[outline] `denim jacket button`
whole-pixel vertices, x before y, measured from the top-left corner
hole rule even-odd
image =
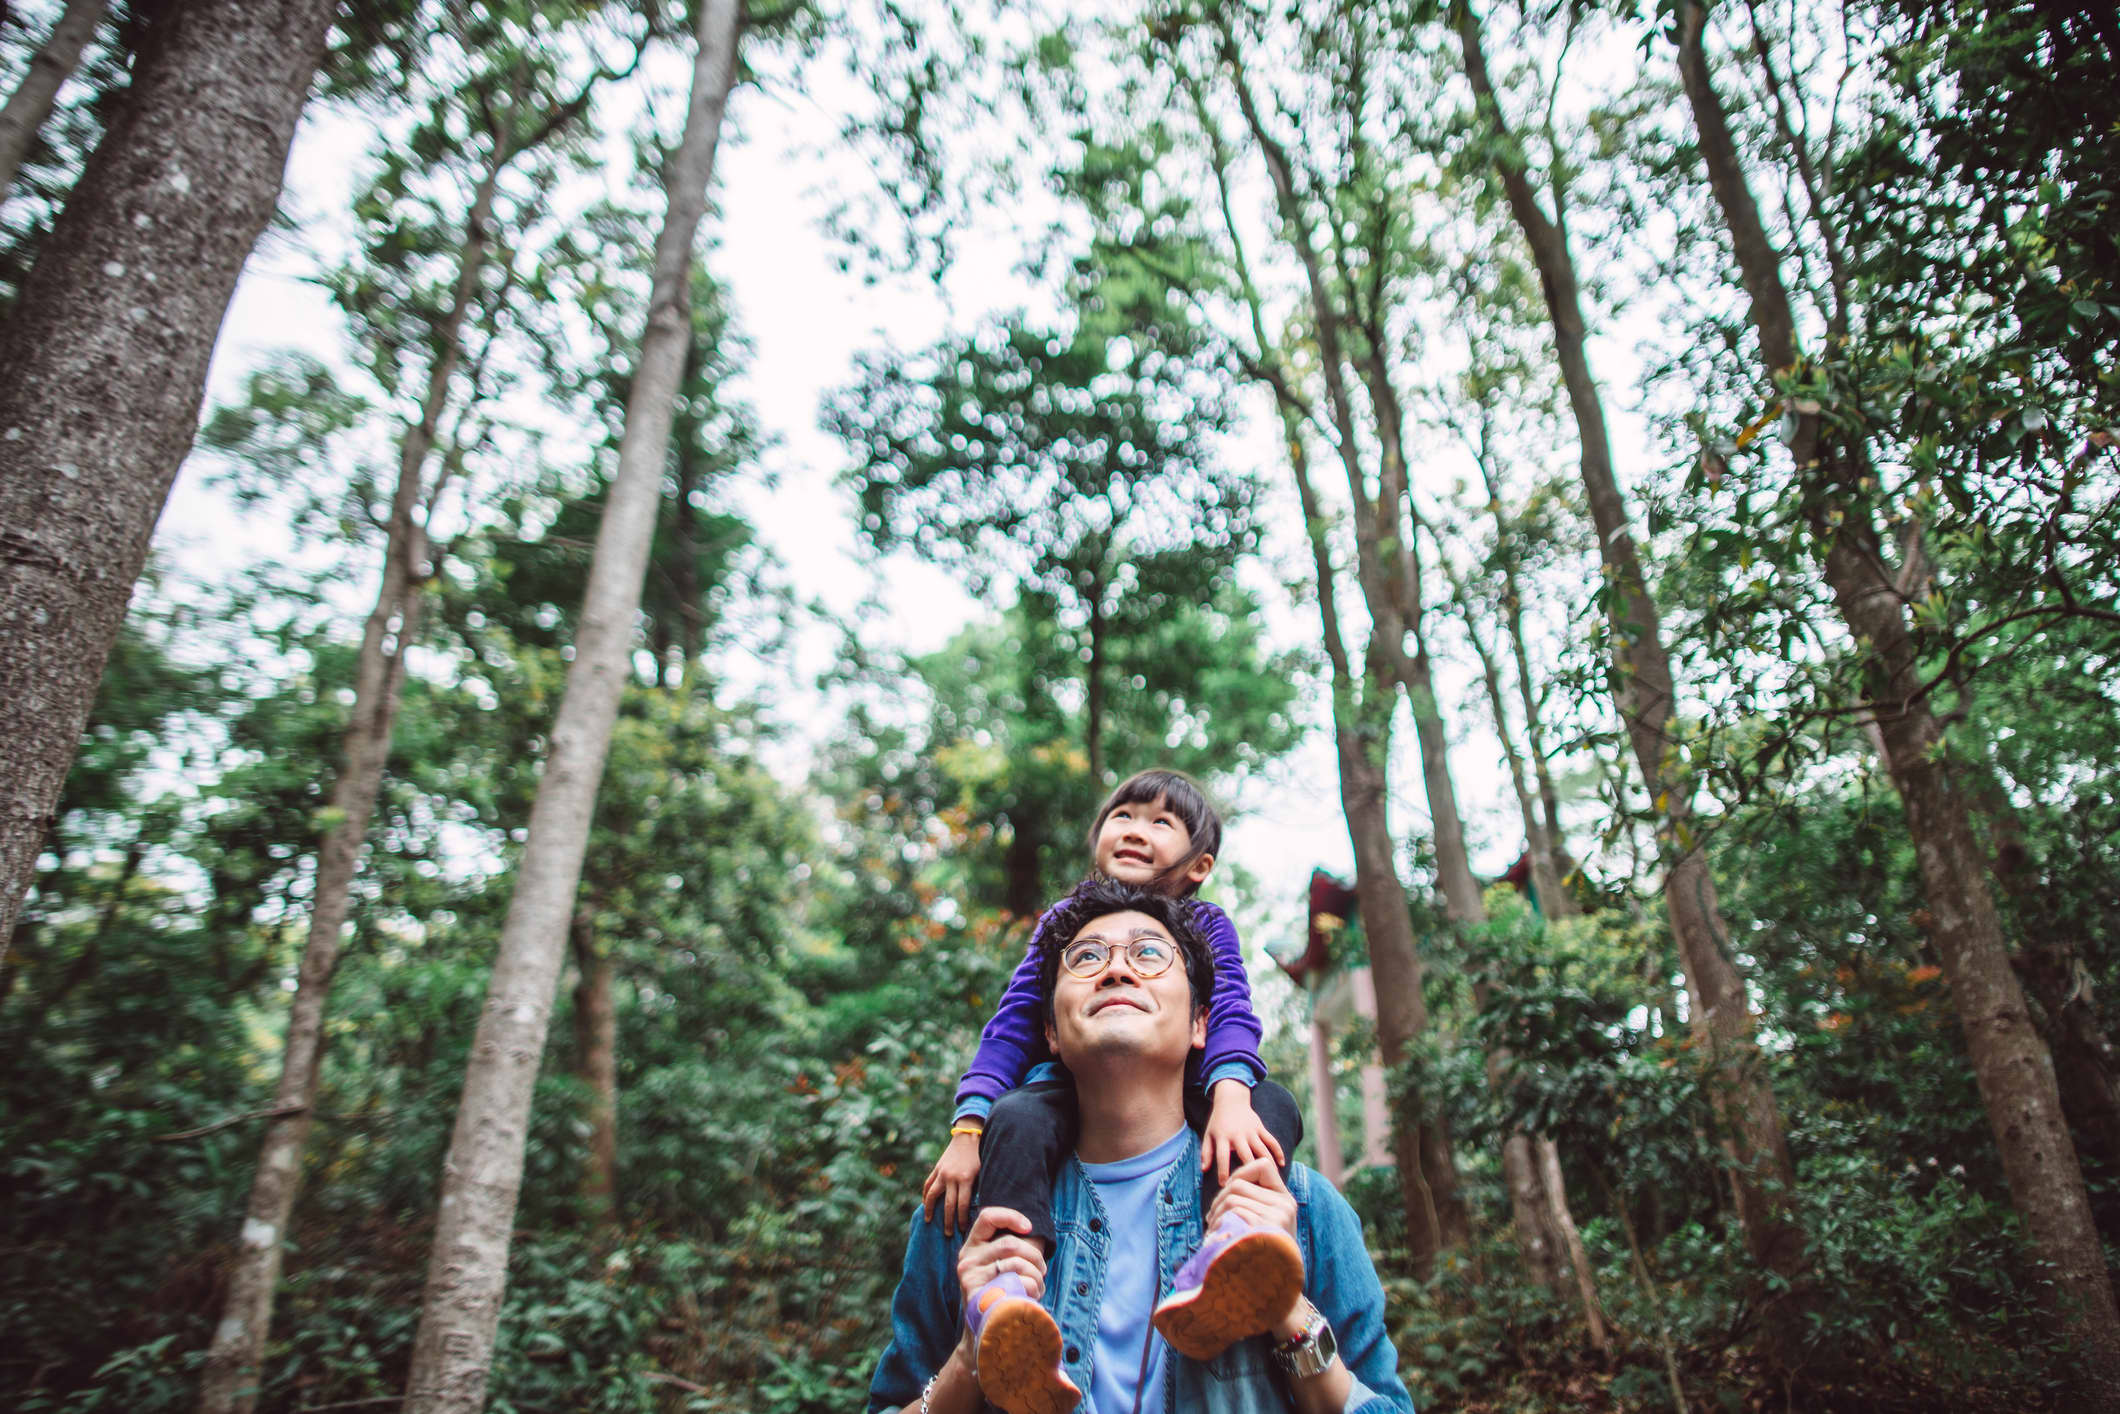
[[[1077,1295],[1087,1295],[1089,1290],[1089,1284],[1085,1281],[1078,1281],[1075,1286],[1074,1290]]]
[[[1091,1218],[1088,1223],[1088,1227],[1091,1232],[1099,1232],[1102,1228],[1101,1220],[1096,1218]]]
[[[1068,1345],[1065,1351],[1065,1360],[1070,1363],[1076,1362],[1079,1358],[1079,1351],[1077,1347],[1073,1345]]]

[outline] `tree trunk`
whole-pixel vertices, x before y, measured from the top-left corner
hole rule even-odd
[[[1550,918],[1569,916],[1573,909],[1568,907],[1554,862],[1555,852],[1542,820],[1508,716],[1498,666],[1479,628],[1469,594],[1438,549],[1438,560],[1448,578],[1469,639],[1482,670],[1482,679],[1523,825],[1532,884],[1542,916]]]
[[[1984,858],[1943,752],[1943,732],[1920,690],[1919,656],[1905,614],[1903,596],[1888,571],[1857,459],[1830,441],[1820,414],[1799,412],[1791,451],[1799,477],[1817,476],[1832,494],[1810,496],[1812,532],[1823,549],[1823,574],[1857,647],[1885,761],[1902,803],[1926,894],[1928,931],[1945,971],[2013,1199],[2037,1254],[2053,1272],[2059,1317],[2076,1348],[2082,1392],[2106,1408],[2120,1407],[2120,1315],[2062,1108],[2052,1060],[2036,1030],[2008,956]],[[1725,219],[1769,380],[1801,360],[1794,313],[1781,277],[1780,256],[1764,228],[1710,73],[1704,47],[1706,10],[1683,0],[1678,11],[1678,65],[1713,195]]]
[[[1019,817],[1026,813],[1017,809],[1010,814],[1011,836],[1003,855],[1003,908],[1018,918],[1036,919],[1046,902],[1041,869],[1042,822]]]
[[[1257,350],[1253,371],[1275,394],[1313,558],[1323,641],[1332,670],[1334,734],[1343,810],[1356,860],[1356,890],[1376,996],[1378,1046],[1387,1067],[1400,1064],[1427,1021],[1421,966],[1404,889],[1397,872],[1388,824],[1386,779],[1394,678],[1382,667],[1377,642],[1381,630],[1374,624],[1363,686],[1358,686],[1336,612],[1336,578],[1322,514],[1312,484],[1301,422],[1287,378],[1274,359],[1259,295],[1249,273],[1227,186],[1227,158],[1196,90],[1203,128],[1214,150],[1213,171]],[[1468,1228],[1445,1122],[1401,1108],[1390,1129],[1414,1269],[1426,1277],[1441,1249],[1461,1243]],[[1267,143],[1249,99],[1231,39],[1225,49],[1256,137]]]
[[[1504,577],[1504,620],[1516,668],[1517,690],[1525,721],[1525,739],[1543,825],[1535,838],[1527,828],[1527,838],[1542,839],[1546,873],[1553,881],[1554,895],[1550,903],[1542,891],[1540,898],[1541,911],[1549,918],[1573,917],[1580,911],[1565,881],[1571,871],[1558,813],[1557,793],[1552,782],[1532,663],[1523,623],[1523,606],[1516,558],[1515,531],[1504,510],[1497,485],[1483,453],[1478,459],[1496,527],[1497,546]],[[1534,882],[1540,878],[1539,864],[1533,859]]]
[[[699,576],[698,510],[691,499],[700,486],[695,451],[690,437],[681,437],[676,453],[678,482],[674,516],[673,542],[675,558],[674,589],[681,632],[679,636],[680,684],[690,684],[696,676],[705,647],[706,629],[705,591]]]
[[[1359,693],[1337,617],[1334,570],[1298,427],[1287,425],[1291,467],[1309,530],[1324,642],[1333,673],[1333,712],[1342,804],[1356,861],[1356,893],[1375,984],[1379,1049],[1387,1067],[1399,1066],[1428,1022],[1421,967],[1404,890],[1397,874],[1388,823],[1384,762],[1388,757],[1393,682],[1374,653],[1370,658],[1365,685]],[[1408,1223],[1409,1249],[1416,1272],[1426,1278],[1439,1252],[1462,1241],[1463,1212],[1442,1118],[1406,1115],[1402,1110],[1392,1126],[1392,1146]]]
[[[586,902],[575,911],[569,935],[578,972],[574,1017],[577,1062],[580,1076],[590,1093],[588,1154],[580,1188],[586,1215],[594,1224],[609,1225],[615,1221],[618,1151],[617,1112],[616,1021],[613,993],[614,963],[608,951],[597,946],[593,906]]]
[[[1562,1243],[1553,1221],[1537,1159],[1534,1139],[1521,1132],[1513,1132],[1504,1138],[1502,1154],[1505,1183],[1509,1193],[1512,1223],[1520,1255],[1530,1279],[1557,1298],[1564,1297],[1566,1289],[1561,1269]],[[1490,1085],[1499,1083],[1499,1066],[1489,1058]]]
[[[1766,1077],[1744,980],[1726,948],[1727,931],[1705,857],[1690,841],[1690,788],[1670,757],[1666,728],[1673,711],[1673,678],[1656,605],[1649,594],[1614,471],[1600,392],[1589,366],[1577,275],[1559,205],[1550,220],[1534,195],[1520,151],[1516,153],[1488,74],[1478,21],[1467,4],[1455,12],[1466,74],[1481,108],[1502,144],[1496,167],[1510,211],[1532,252],[1552,325],[1560,368],[1579,435],[1582,472],[1603,559],[1618,705],[1645,788],[1659,817],[1658,840],[1667,865],[1663,895],[1691,997],[1693,1031],[1706,1045],[1714,1080],[1710,1092],[1734,1154],[1739,1220],[1749,1254],[1764,1269],[1792,1282],[1801,1270],[1804,1240],[1789,1218],[1786,1196],[1795,1178],[1778,1109]],[[1769,1357],[1786,1367],[1796,1361],[1801,1334],[1791,1313],[1769,1310]]]
[[[1101,792],[1105,786],[1103,742],[1106,710],[1105,658],[1106,654],[1107,620],[1105,604],[1106,580],[1101,570],[1089,585],[1087,610],[1088,656],[1086,668],[1085,715],[1085,742],[1089,773],[1096,790]]]
[[[1945,972],[2013,1200],[2037,1252],[2053,1273],[2062,1320],[2078,1352],[2084,1392],[2120,1408],[2120,1316],[2063,1106],[2053,1060],[2034,1023],[2008,953],[1982,853],[1944,755],[1943,731],[1918,693],[1921,672],[1900,599],[1880,572],[1879,545],[1861,541],[1869,522],[1866,510],[1818,530],[1829,541],[1824,568],[1837,605],[1866,654],[1866,687],[1884,743],[1887,767],[1900,796],[1924,886],[1928,931]]]
[[[2088,1150],[2079,1144],[2079,1160],[2110,1168],[2120,1165],[2120,1065],[2111,1042],[2100,1025],[2092,976],[2073,947],[2061,941],[2025,946],[2013,960],[2013,966],[2040,1010],[2033,1019],[2045,1021],[2040,1030],[2052,1054],[2065,1116],[2089,1141]]]
[[[1379,428],[1385,454],[1375,498],[1371,498],[1355,431],[1353,399],[1346,380],[1342,313],[1335,305],[1301,208],[1288,155],[1268,131],[1254,99],[1233,34],[1224,26],[1223,55],[1230,66],[1239,108],[1266,161],[1282,220],[1305,274],[1338,453],[1346,474],[1354,517],[1358,585],[1373,623],[1366,656],[1371,679],[1404,690],[1414,715],[1446,904],[1456,922],[1479,917],[1479,892],[1464,854],[1461,822],[1447,770],[1447,740],[1436,705],[1427,655],[1405,614],[1419,599],[1418,569],[1402,526],[1407,503],[1403,456],[1393,427]],[[1409,980],[1418,987],[1419,967],[1379,958],[1400,948],[1398,919],[1406,918],[1403,947],[1414,947],[1403,887],[1395,874],[1382,807],[1389,708],[1371,703],[1359,739],[1360,754],[1379,752],[1373,765],[1342,756],[1343,800],[1356,841],[1359,894],[1364,849],[1374,856],[1367,872],[1389,871],[1389,894],[1396,897],[1390,934],[1380,939],[1370,928],[1369,900],[1363,905],[1382,1017],[1395,1008],[1418,1008],[1419,1018],[1405,1039],[1425,1026],[1425,1002],[1392,995]],[[1444,1122],[1438,1117],[1421,1121],[1419,1136],[1437,1243],[1447,1248],[1464,1244],[1470,1232]],[[1305,479],[1306,517],[1318,519]],[[1415,1251],[1417,1266],[1433,1256]],[[1300,440],[1300,430],[1290,427],[1291,444]]]
[[[678,390],[692,331],[687,298],[693,243],[703,211],[725,107],[734,82],[743,11],[740,0],[702,0],[695,6],[697,47],[684,139],[666,171],[669,210],[656,244],[648,317],[627,408],[625,431],[591,567],[570,668],[473,1051],[444,1170],[439,1212],[406,1395],[406,1414],[470,1414],[482,1408],[499,1318],[535,1078],[545,1041],[598,788],[625,680]]]
[[[1610,1355],[1611,1344],[1597,1292],[1595,1277],[1569,1205],[1557,1145],[1552,1139],[1541,1138],[1536,1141],[1536,1158],[1554,1223],[1575,1276],[1578,1295],[1583,1307],[1593,1347],[1602,1355]]]
[[[336,821],[319,850],[315,901],[298,973],[271,1118],[263,1136],[238,1247],[227,1272],[227,1292],[202,1376],[199,1407],[203,1414],[248,1414],[255,1406],[289,1220],[299,1189],[303,1151],[313,1117],[328,998],[348,909],[348,892],[380,788],[403,679],[403,649],[415,633],[423,602],[416,588],[393,565],[364,633],[355,706],[344,740],[344,758],[329,806]],[[400,543],[401,523],[393,517],[393,547]]]
[[[37,854],[170,485],[193,439],[210,354],[243,263],[274,207],[288,149],[336,7],[330,0],[198,0],[168,13],[0,331],[0,639],[9,645],[0,662],[0,805],[0,947],[10,937]]]
[[[343,738],[343,763],[330,800],[333,824],[320,845],[312,907],[273,1107],[288,1112],[271,1121],[264,1135],[237,1254],[228,1273],[228,1291],[202,1376],[200,1414],[248,1414],[255,1407],[286,1231],[299,1188],[300,1168],[318,1079],[325,1016],[349,907],[349,895],[380,790],[403,685],[406,649],[415,639],[424,604],[421,586],[429,571],[422,509],[431,505],[426,472],[461,358],[463,325],[478,294],[491,243],[491,221],[498,178],[512,154],[498,138],[470,207],[450,305],[433,331],[430,368],[419,419],[403,436],[377,600],[365,623],[356,663],[355,703]]]
[[[45,43],[34,53],[25,76],[0,110],[0,198],[10,191],[27,151],[52,110],[59,90],[77,68],[82,52],[93,37],[108,0],[69,0]]]

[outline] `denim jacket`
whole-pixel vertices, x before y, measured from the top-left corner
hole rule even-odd
[[[1354,1383],[1343,1414],[1413,1414],[1413,1402],[1396,1373],[1397,1355],[1383,1328],[1384,1294],[1363,1241],[1359,1220],[1341,1195],[1312,1170],[1292,1164],[1287,1184],[1298,1205],[1298,1236],[1305,1266],[1305,1294],[1329,1320]],[[963,1237],[946,1238],[941,1221],[928,1222],[915,1208],[902,1276],[891,1305],[892,1337],[873,1378],[867,1408],[872,1414],[916,1403],[928,1379],[944,1364],[960,1339],[963,1303],[954,1265]],[[1058,1239],[1041,1299],[1062,1329],[1064,1369],[1078,1387],[1088,1390],[1106,1267],[1114,1238],[1093,1184],[1072,1156],[1054,1182],[1053,1210]],[[1163,1364],[1167,1414],[1284,1414],[1292,1408],[1264,1336],[1241,1341],[1210,1362],[1196,1362],[1172,1352]],[[1202,1239],[1198,1136],[1192,1136],[1160,1188],[1156,1237],[1161,1291],[1170,1291],[1177,1268]]]

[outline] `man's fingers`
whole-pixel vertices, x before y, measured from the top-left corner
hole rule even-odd
[[[967,1243],[978,1243],[991,1240],[998,1234],[1004,1232],[1017,1232],[1027,1234],[1031,1231],[1031,1225],[1027,1217],[1014,1209],[989,1205],[982,1208],[968,1231]]]

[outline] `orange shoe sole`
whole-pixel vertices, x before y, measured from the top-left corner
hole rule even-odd
[[[1081,1392],[1060,1368],[1061,1334],[1051,1315],[1037,1302],[1018,1298],[1003,1302],[987,1314],[977,1345],[977,1374],[983,1395],[1009,1414],[1068,1414],[1080,1402]]]
[[[1173,1295],[1158,1306],[1152,1322],[1171,1347],[1193,1360],[1212,1360],[1236,1341],[1268,1331],[1292,1311],[1302,1292],[1303,1266],[1299,1249],[1287,1233],[1261,1230],[1241,1236],[1213,1260],[1199,1289]]]

